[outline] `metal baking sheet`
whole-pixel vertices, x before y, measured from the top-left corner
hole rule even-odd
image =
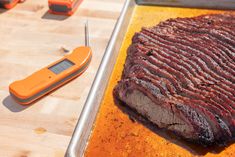
[[[178,1],[176,0],[172,1],[164,0],[166,1],[154,0],[142,0],[144,1],[136,0],[138,1],[130,0],[126,0],[124,7],[114,30],[110,41],[106,49],[106,51],[101,63],[100,67],[97,73],[96,77],[89,94],[81,115],[76,127],[66,154],[67,157],[79,157],[83,156],[88,143],[88,141],[93,129],[93,125],[95,120],[101,103],[106,92],[110,77],[112,73],[118,56],[120,52],[120,49],[123,43],[128,27],[132,20],[134,11],[136,7],[143,4],[146,5],[161,5],[178,6],[182,6],[187,7],[188,5],[182,1]],[[198,0],[197,3],[193,0],[186,0],[187,2],[189,1],[193,2],[193,6],[189,5],[189,7],[210,8],[218,8],[218,3],[213,4],[208,6],[202,6],[202,0]],[[235,8],[235,2],[225,0],[227,5],[223,4],[221,8],[231,9]],[[162,20],[169,18],[163,13],[169,11],[170,7],[159,8],[162,16]],[[152,7],[150,7],[150,11],[155,9]],[[180,12],[180,8],[175,8],[176,10],[179,9],[178,12]],[[141,9],[136,11],[141,13]],[[198,10],[192,10],[192,12],[196,12]],[[171,17],[178,16],[172,14]],[[130,34],[134,33],[133,29]],[[214,2],[218,2],[218,0],[214,0]],[[204,2],[209,2],[205,0]]]
[[[98,70],[94,81],[86,101],[80,117],[77,124],[71,140],[66,154],[67,157],[79,157],[83,156],[84,151],[87,144],[88,139],[91,133],[92,127],[98,110],[104,94],[107,85],[115,63],[120,48],[125,34],[130,21],[133,10],[136,4],[133,0],[126,0],[120,16],[117,22],[106,50],[100,66]]]

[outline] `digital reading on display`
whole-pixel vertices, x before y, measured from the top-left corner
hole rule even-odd
[[[54,73],[56,74],[60,74],[62,72],[66,70],[75,64],[67,59],[64,60],[50,67],[49,70],[50,70]]]

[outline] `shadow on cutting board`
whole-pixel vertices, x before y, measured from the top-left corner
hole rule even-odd
[[[128,114],[131,121],[138,123],[139,123],[149,129],[156,134],[166,139],[170,142],[182,147],[190,152],[194,155],[199,156],[203,156],[207,154],[207,153],[218,154],[226,148],[226,146],[213,146],[207,147],[207,148],[200,145],[194,144],[181,139],[174,134],[169,131],[163,129],[159,129],[146,119],[132,110],[132,109],[125,105],[121,102],[120,101],[115,99],[115,103],[118,107],[120,109],[126,114]],[[233,143],[228,143],[227,147],[228,146],[232,144]]]
[[[23,106],[18,104],[14,101],[10,95],[8,96],[4,99],[2,103],[4,103],[2,104],[12,112],[20,112],[28,108],[30,106]]]
[[[7,9],[0,8],[0,14],[4,13],[8,11]]]
[[[53,20],[62,21],[67,19],[68,17],[69,19],[69,16],[59,15],[57,15],[49,13],[49,11],[48,11],[41,17],[42,19]]]

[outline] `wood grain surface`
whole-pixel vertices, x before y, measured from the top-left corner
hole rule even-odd
[[[68,17],[48,14],[48,9],[47,0],[27,0],[25,3],[19,4],[14,8],[7,11],[0,8],[0,104],[0,157],[59,157],[64,156],[67,147],[93,80],[116,22],[125,0],[84,0],[75,15]],[[84,24],[87,19],[89,23],[90,35],[90,41],[93,52],[93,59],[91,65],[83,75],[32,105],[25,107],[16,104],[9,95],[8,88],[9,84],[14,81],[25,77],[37,70],[60,58],[67,53],[65,50],[71,50],[80,45],[84,45]]]

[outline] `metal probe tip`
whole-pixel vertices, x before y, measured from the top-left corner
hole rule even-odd
[[[87,20],[85,24],[85,46],[89,47],[90,46],[89,39],[89,33],[88,20]]]

